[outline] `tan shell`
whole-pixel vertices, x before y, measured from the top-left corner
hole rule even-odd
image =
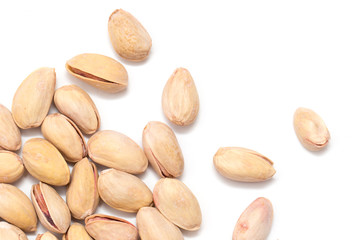
[[[272,165],[274,165],[272,161],[264,156],[254,151],[245,148],[237,147],[223,147],[218,150],[214,156],[213,161],[215,167],[218,172],[225,177],[236,181],[247,182],[259,182],[267,180],[271,178],[276,172]]]
[[[266,240],[269,233],[271,229],[273,217],[273,210],[271,202],[267,199],[261,197],[252,202],[241,215],[237,222],[234,230],[232,240]]]
[[[111,42],[116,52],[122,57],[127,60],[134,61],[141,61],[147,58],[149,54],[152,44],[152,40],[150,36],[146,30],[138,20],[133,16],[129,13],[121,9],[118,9],[113,12],[109,18],[108,25],[108,30]]]
[[[185,184],[180,181],[176,179],[168,178],[161,178],[156,184],[153,191],[153,196],[155,205],[164,216],[170,221],[179,227],[186,230],[190,231],[194,231],[199,229],[202,221],[202,216],[200,207],[198,202],[196,198],[189,188]]]
[[[71,177],[71,181],[68,189],[66,193],[66,200],[73,217],[77,219],[83,219],[88,216],[94,213],[97,207],[99,200],[99,196],[97,186],[97,181],[98,175],[96,165],[90,162],[86,157],[80,161],[76,163],[72,171]]]
[[[113,168],[133,174],[138,174],[143,173],[146,169],[148,165],[148,161],[141,147],[137,144],[131,139],[125,135],[115,131],[108,130],[104,130],[98,132],[91,137],[88,142],[88,154],[91,159],[95,162],[102,165]]]
[[[72,224],[65,235],[64,234],[62,240],[92,240],[92,239],[86,231],[84,226],[83,225],[78,223],[73,223],[75,224]]]
[[[24,167],[21,158],[16,154],[12,152],[3,150],[0,150],[0,183],[11,183],[16,181],[23,175],[24,171]]]
[[[330,134],[324,122],[320,116],[313,111],[309,109],[303,108],[298,108],[294,115],[294,126],[296,134],[299,140],[305,148],[311,151],[318,151],[324,148],[328,143],[330,139]]]
[[[84,158],[87,154],[86,144],[83,136],[81,132],[74,122],[67,117],[59,113],[55,113],[47,116],[42,124],[41,129],[42,133],[46,139],[54,145],[62,154],[67,161],[71,162],[75,162],[79,161]]]
[[[129,222],[123,219],[112,216],[100,214],[96,214],[90,216],[85,219],[85,227],[87,232],[96,240],[138,240],[138,232],[135,226]]]
[[[143,131],[142,141],[145,154],[153,168],[159,176],[164,177],[178,177],[182,174],[184,167],[184,161],[181,149],[174,133],[170,127],[165,124],[160,122],[152,121],[147,124]]]
[[[55,105],[60,112],[70,118],[80,129],[84,134],[92,134],[98,130],[100,126],[100,117],[97,109],[94,103],[88,94],[84,90],[79,87],[75,85],[68,85],[60,88],[56,90],[54,98]]]
[[[25,142],[22,153],[23,157],[23,161],[26,169],[31,175],[39,180],[52,185],[59,186],[63,186],[68,184],[70,180],[70,173],[69,168],[66,162],[59,151],[48,141],[40,138],[34,138]]]
[[[3,149],[13,151],[19,150],[21,146],[21,135],[18,127],[15,123],[13,119],[13,117],[10,111],[4,106],[0,104],[0,149]]]
[[[183,68],[176,69],[167,82],[164,88],[162,96],[162,106],[165,116],[172,122],[177,125],[181,126],[185,126],[190,124],[194,122],[198,114],[199,110],[199,98],[195,83],[190,73],[187,69]]]
[[[55,87],[56,83],[56,76],[54,68],[48,68],[44,67],[36,70],[27,77],[21,84],[17,90],[13,99],[12,108],[12,112],[15,123],[21,128],[24,129],[32,128],[40,126],[42,122],[46,116],[49,110],[51,105]]]
[[[46,232],[42,234],[38,234],[36,238],[36,240],[58,240],[58,238],[54,236],[54,235],[49,232]]]
[[[151,240],[155,239],[168,240],[182,240],[184,239],[182,234],[178,227],[177,227],[172,223],[165,218],[156,208],[150,207],[142,207],[138,212],[136,217],[137,225],[140,237],[143,240]]]
[[[37,223],[37,219],[35,211],[33,206],[30,200],[22,191],[15,187],[9,184],[0,184],[0,218],[1,218],[27,232],[32,232],[36,231]]]
[[[115,209],[127,212],[136,212],[142,207],[149,206],[153,203],[152,193],[145,183],[137,177],[127,173],[118,170],[112,169],[108,169],[103,171],[102,171],[99,177],[98,182],[99,193],[102,200],[107,204]]]
[[[25,234],[22,230],[15,226],[3,221],[1,221],[0,224],[0,239],[3,240],[28,240],[27,236]]]
[[[87,53],[78,55],[71,59],[66,63],[66,68],[69,73],[76,77],[93,86],[97,88],[111,93],[115,93],[123,90],[127,87],[128,83],[128,75],[126,70],[123,65],[119,62],[109,57],[98,54],[94,54]]]
[[[32,186],[31,193],[31,198],[36,211],[38,217],[43,226],[50,231],[57,233],[65,233],[70,225],[71,221],[71,217],[70,212],[65,202],[61,197],[56,191],[55,189],[44,183],[41,182]]]

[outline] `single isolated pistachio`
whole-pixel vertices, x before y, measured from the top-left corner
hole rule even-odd
[[[58,238],[51,233],[50,232],[46,232],[42,234],[38,234],[35,240],[58,240]]]
[[[33,206],[29,198],[20,190],[14,186],[9,184],[5,184],[1,183],[0,186],[0,217],[6,221],[20,228],[26,232],[32,232],[36,231],[37,225],[37,219],[35,211]]]
[[[47,114],[50,108],[52,101],[54,93],[56,82],[56,76],[54,68],[48,68],[44,67],[36,70],[27,77],[21,84],[17,90],[14,96],[12,106],[12,112],[15,123],[21,128],[24,129],[32,128],[40,126]]]
[[[101,198],[105,203],[114,208],[121,211],[130,212],[136,212],[142,207],[150,206],[153,202],[152,193],[145,183],[135,176],[118,170],[112,169],[108,169],[103,171],[102,171],[99,177],[98,182],[99,193]]]
[[[145,127],[143,131],[142,140],[144,151],[151,165],[156,172],[160,177],[178,177],[182,174],[184,167],[184,161],[181,149],[177,140],[175,134],[170,127],[163,123],[155,121],[150,121]]]
[[[271,203],[267,198],[260,197],[250,204],[246,209],[241,215],[237,222],[234,230],[232,240],[265,240],[269,234],[271,229],[273,217],[273,208]]]
[[[276,172],[272,165],[274,165],[272,161],[264,156],[254,151],[245,148],[237,147],[221,147],[215,154],[213,159],[214,165],[217,171],[223,176],[232,180],[244,182],[259,182],[267,180],[271,178]]]
[[[76,56],[68,61],[67,60],[66,67],[67,71],[74,76],[93,86],[97,88],[111,93],[115,93],[123,90],[127,87],[128,83],[128,75],[126,70],[123,65],[119,62],[109,57],[100,54],[96,54],[85,53]]]
[[[47,116],[43,122],[41,129],[43,136],[57,148],[62,154],[67,161],[71,162],[75,162],[79,161],[84,158],[87,154],[87,150],[85,141],[83,136],[81,132],[74,122],[64,115],[59,113],[55,113]]]
[[[19,228],[4,221],[1,221],[0,224],[0,239],[3,240],[28,240],[28,239],[24,232],[20,229]]]
[[[23,175],[24,171],[24,167],[21,158],[15,153],[9,151],[1,150],[0,151],[0,183],[11,183],[16,181]]]
[[[165,115],[169,120],[175,124],[180,126],[184,126],[189,125],[194,122],[198,114],[199,110],[199,98],[195,83],[190,73],[187,69],[183,68],[177,68],[171,76],[167,82],[164,88],[162,96],[162,105],[163,111]]]
[[[58,110],[63,114],[70,118],[80,129],[84,134],[92,134],[98,130],[100,126],[100,117],[97,109],[94,103],[88,94],[84,90],[79,87],[75,85],[66,85],[56,90],[54,97],[54,102]]]
[[[177,227],[163,216],[156,208],[150,207],[142,207],[138,212],[136,218],[137,225],[140,237],[143,240],[152,240],[156,239],[167,240],[182,240],[184,239],[182,234],[178,227]]]
[[[73,223],[69,228],[66,234],[64,235],[63,236],[62,240],[92,240],[92,239],[86,231],[84,226],[83,225],[78,223]]]
[[[43,226],[50,231],[57,233],[65,233],[70,225],[71,221],[71,216],[68,207],[62,197],[57,193],[55,189],[44,183],[40,182],[41,183],[33,185],[31,191],[31,195],[32,201],[36,211],[38,217]]]
[[[153,197],[156,208],[170,221],[179,227],[186,230],[190,231],[194,231],[199,229],[202,221],[202,216],[200,207],[198,202],[196,198],[189,188],[185,184],[180,181],[176,179],[170,178],[161,178],[156,184],[153,191]]]
[[[143,151],[140,146],[131,139],[125,135],[115,131],[109,130],[104,130],[98,132],[92,136],[88,141],[88,154],[91,159],[95,162],[102,165],[129,173],[134,174],[138,174],[143,173],[146,169],[148,165],[148,161]]]
[[[136,240],[139,238],[137,229],[134,225],[127,221],[123,219],[117,217],[106,215],[100,214],[96,214],[90,216],[85,219],[85,226],[86,230],[89,234],[91,236],[96,240]]]
[[[294,128],[297,136],[299,140],[305,148],[311,151],[318,151],[324,148],[328,143],[330,139],[330,134],[324,122],[320,116],[313,111],[309,109],[305,108],[298,108],[294,115]]]
[[[12,151],[16,151],[20,149],[21,145],[21,135],[18,127],[15,123],[13,119],[13,117],[10,111],[4,106],[0,104],[0,149],[3,149]]]
[[[97,207],[99,200],[99,196],[98,192],[97,183],[98,175],[96,166],[92,163],[86,158],[85,158],[78,162],[77,162],[73,168],[71,176],[71,181],[68,189],[66,193],[66,200],[73,217],[77,219],[83,219],[88,216],[94,213]]]
[[[31,175],[40,181],[56,186],[63,186],[68,184],[70,180],[70,173],[69,168],[65,160],[57,149],[51,143],[46,140],[39,138],[34,138],[29,140],[24,144],[22,153],[23,157],[23,161],[26,169]]]

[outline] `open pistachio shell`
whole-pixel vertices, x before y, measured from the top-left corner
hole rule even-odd
[[[13,117],[11,113],[6,107],[1,104],[0,105],[0,137],[1,135],[0,142],[0,149],[3,149],[13,151],[19,150],[21,146],[21,138],[20,131],[18,127],[15,123],[13,119]]]
[[[17,180],[22,176],[24,172],[24,168],[23,163],[20,157],[15,153],[9,151],[1,150],[0,151],[0,183],[11,183],[16,181]]]

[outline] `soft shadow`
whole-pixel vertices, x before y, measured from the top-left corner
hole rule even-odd
[[[329,152],[329,149],[331,145],[330,141],[324,148],[318,151],[310,151],[306,149],[308,151],[312,154],[316,156],[320,156],[318,157],[325,155],[328,150]]]
[[[99,204],[97,209],[101,208],[105,210],[107,215],[115,216],[118,217],[126,219],[132,218],[136,217],[136,213],[131,213],[125,212],[118,210],[115,209],[111,207],[102,201],[99,201]]]
[[[37,128],[23,129],[19,130],[21,131],[21,136],[24,137],[30,137],[32,138],[37,137],[41,137],[42,135],[40,127],[35,127]]]
[[[184,237],[189,238],[193,238],[199,236],[201,233],[203,228],[201,227],[199,230],[195,231],[189,231],[182,229],[180,229],[183,234]]]

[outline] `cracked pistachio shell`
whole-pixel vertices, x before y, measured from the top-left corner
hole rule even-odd
[[[20,128],[25,129],[32,128],[40,126],[47,114],[50,108],[52,101],[54,93],[56,82],[56,76],[54,68],[48,68],[44,67],[36,70],[27,77],[21,84],[17,90],[14,96],[12,106],[12,114],[15,122]]]
[[[23,231],[17,227],[6,222],[2,221],[0,223],[0,239],[3,240],[28,240],[28,239]]]
[[[70,173],[69,168],[65,160],[62,156],[60,152],[51,143],[46,140],[39,138],[34,138],[25,142],[22,153],[23,157],[23,161],[26,169],[31,175],[40,181],[56,186],[63,186],[68,184],[70,180]]]
[[[71,181],[68,189],[66,193],[66,200],[73,217],[77,219],[83,219],[88,216],[94,213],[97,207],[99,200],[99,196],[97,186],[97,181],[98,175],[96,166],[92,163],[86,158],[85,158],[78,162],[77,162],[73,168],[71,176]]]
[[[138,212],[136,218],[137,225],[140,237],[143,240],[152,240],[156,239],[167,240],[182,240],[184,239],[182,234],[178,227],[177,227],[172,223],[165,218],[156,208],[150,207],[142,207]]]
[[[100,126],[100,117],[97,109],[94,103],[88,94],[84,90],[79,87],[75,85],[68,85],[60,88],[55,91],[54,102],[58,110],[63,114],[71,119],[78,127],[84,134],[92,134],[98,130]]]
[[[104,130],[98,132],[91,137],[88,142],[88,154],[91,159],[95,162],[102,165],[129,173],[134,174],[138,174],[143,173],[146,169],[148,165],[148,161],[143,151],[140,146],[131,139],[125,135],[115,131],[109,130]]]
[[[232,240],[266,240],[270,232],[272,224],[273,216],[273,210],[271,202],[268,199],[260,197],[250,204],[241,215],[237,222],[234,230]]]
[[[180,126],[185,126],[190,124],[194,122],[198,114],[199,110],[199,98],[195,83],[190,73],[187,69],[183,68],[176,69],[167,82],[164,88],[162,96],[162,105],[163,111],[166,117],[173,123]]]
[[[143,131],[142,141],[145,154],[149,161],[151,165],[158,175],[162,177],[178,177],[182,174],[184,167],[184,161],[181,149],[177,140],[175,134],[169,126],[161,122],[153,121],[147,124]]]
[[[0,183],[11,183],[16,181],[23,175],[24,171],[24,167],[21,158],[15,153],[9,151],[1,150],[0,151]]]
[[[49,232],[46,232],[42,234],[38,234],[36,238],[36,240],[58,240],[58,238],[53,235],[53,234]]]
[[[118,170],[112,169],[109,169],[102,171],[99,177],[98,182],[99,193],[102,200],[107,204],[115,209],[127,212],[136,212],[142,207],[150,206],[153,202],[152,193],[145,183],[135,176]]]
[[[198,202],[196,198],[189,188],[185,184],[180,181],[176,179],[170,178],[161,178],[156,184],[153,191],[153,196],[155,205],[158,210],[170,221],[179,227],[186,230],[190,231],[194,231],[199,229],[202,221],[202,216],[200,207]]]
[[[218,150],[214,156],[213,161],[215,167],[218,172],[225,177],[235,181],[248,182],[259,182],[267,180],[271,178],[276,172],[272,165],[274,165],[272,161],[264,156],[254,151],[245,148],[237,147],[223,147]]]
[[[128,12],[121,9],[118,9],[113,12],[109,18],[108,25],[108,30],[111,42],[116,52],[122,57],[127,60],[132,61],[141,61],[147,58],[149,54],[152,44],[152,40],[149,34],[139,21],[132,15]]]
[[[67,60],[66,67],[67,71],[74,76],[93,86],[97,88],[111,93],[115,93],[123,90],[127,87],[128,83],[128,75],[126,70],[123,65],[119,62],[109,57],[100,54],[96,54],[85,53],[76,56],[68,61]]]
[[[64,234],[62,240],[92,240],[92,239],[86,231],[84,226],[83,225],[78,223],[73,223],[75,224],[72,224],[65,235]]]
[[[36,211],[38,217],[43,226],[50,231],[57,233],[65,233],[70,225],[71,221],[71,216],[68,207],[62,197],[57,193],[55,189],[44,183],[41,182],[32,186],[31,193],[31,198]]]
[[[33,206],[30,200],[22,191],[15,187],[9,184],[0,184],[0,217],[10,223],[20,228],[26,232],[32,232],[36,231],[37,223],[37,219],[35,211]]]
[[[42,124],[41,129],[43,136],[57,148],[62,154],[67,161],[71,162],[75,162],[79,161],[84,158],[87,154],[86,145],[85,141],[81,132],[74,122],[67,117],[59,113],[55,113],[47,116]]]
[[[330,139],[330,134],[324,122],[320,116],[313,111],[309,109],[303,108],[298,108],[294,115],[294,128],[297,136],[299,140],[305,148],[311,151],[318,151],[324,148],[328,143]]]
[[[13,151],[19,150],[21,146],[21,137],[20,132],[18,127],[15,123],[13,119],[13,117],[10,111],[4,106],[0,104],[0,149],[3,149]]]
[[[106,215],[100,214],[96,214],[90,216],[85,219],[85,226],[86,230],[89,234],[91,236],[96,240],[136,240],[139,238],[137,229],[134,225],[127,221],[123,219],[117,217]]]

